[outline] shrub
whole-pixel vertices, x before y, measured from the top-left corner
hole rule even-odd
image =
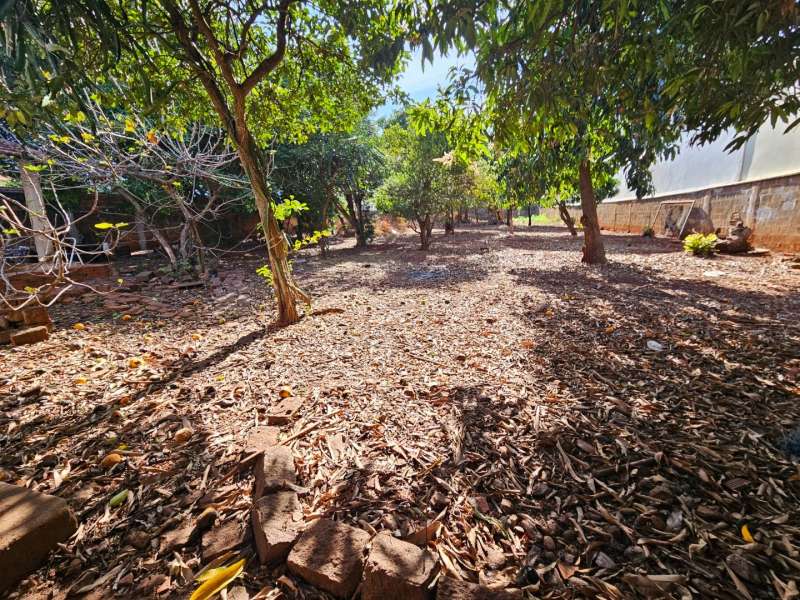
[[[699,233],[692,233],[685,238],[684,243],[684,250],[688,253],[698,256],[708,257],[713,254],[715,247],[715,243],[717,240],[717,236],[712,233],[706,235]]]
[[[650,238],[654,238],[655,236],[655,232],[652,226],[647,226],[643,229],[642,234],[642,236],[645,237]]]

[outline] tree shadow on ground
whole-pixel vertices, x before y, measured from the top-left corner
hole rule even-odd
[[[27,478],[40,481],[41,492],[53,492],[52,483],[55,470],[63,471],[67,460],[72,473],[54,492],[66,500],[75,511],[78,522],[87,527],[80,541],[81,547],[93,549],[92,565],[96,565],[99,558],[110,563],[118,562],[114,558],[125,545],[126,535],[139,524],[147,523],[150,529],[168,529],[177,507],[191,506],[204,494],[198,483],[203,466],[214,467],[210,479],[230,469],[232,465],[217,463],[208,441],[214,433],[200,417],[180,412],[182,403],[198,401],[204,392],[182,388],[181,383],[192,375],[220,364],[228,357],[273,333],[275,328],[257,328],[199,360],[187,356],[173,363],[162,376],[139,385],[136,391],[104,401],[100,393],[83,398],[87,410],[77,410],[50,423],[34,418],[0,441],[0,466]],[[119,508],[109,509],[114,516],[110,525],[98,526],[97,521],[108,508],[109,499],[122,490],[129,490],[129,499]],[[75,556],[68,544],[49,558],[51,564],[70,562]],[[72,569],[63,585],[73,587],[93,572]],[[109,468],[99,463],[103,457],[115,451],[124,458],[119,464]],[[66,438],[77,440],[67,458],[58,455],[59,443]],[[13,394],[2,400],[2,410],[6,411],[29,404],[26,398],[18,405]],[[193,431],[186,443],[177,443],[172,438],[175,432],[186,425]],[[147,398],[163,391],[169,391],[169,399],[157,404]],[[167,439],[159,444],[152,439],[156,434]],[[173,409],[165,413],[155,410],[165,405]],[[146,448],[145,461],[139,460]],[[168,492],[171,496],[166,500],[162,497]]]

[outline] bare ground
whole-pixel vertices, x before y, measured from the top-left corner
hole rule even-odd
[[[409,234],[360,252],[340,243],[326,260],[307,253],[294,264],[297,277],[314,296],[316,314],[285,330],[266,327],[272,311],[265,284],[253,271],[264,261],[250,255],[228,255],[215,287],[178,290],[155,282],[129,295],[87,299],[52,310],[57,329],[44,344],[0,351],[0,478],[65,497],[78,514],[80,532],[10,596],[20,598],[189,596],[200,563],[197,545],[159,554],[159,539],[214,505],[222,521],[248,519],[251,479],[235,473],[247,433],[264,419],[283,385],[305,401],[298,420],[284,429],[306,494],[301,497],[308,518],[325,515],[366,529],[428,539],[444,573],[497,585],[527,585],[533,597],[796,598],[800,574],[800,468],[782,447],[785,434],[799,425],[798,378],[800,371],[800,274],[779,256],[700,259],[685,255],[671,242],[620,235],[606,236],[610,265],[600,268],[579,265],[580,243],[560,228],[517,229],[475,227],[435,238],[432,252],[422,254]],[[321,595],[290,576],[271,592],[283,569],[270,570],[250,560],[242,583],[265,598]],[[125,460],[109,470],[99,464],[114,448]],[[183,444],[174,440],[175,432],[188,427],[195,433]],[[110,508],[109,499],[127,488],[129,500]]]

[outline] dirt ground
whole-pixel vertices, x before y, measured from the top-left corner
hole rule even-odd
[[[333,246],[330,257],[321,260],[311,249],[294,261],[297,279],[313,296],[315,314],[284,330],[266,326],[273,312],[267,286],[254,270],[265,261],[254,254],[227,254],[210,286],[180,289],[153,280],[138,290],[104,297],[91,296],[51,310],[56,328],[47,343],[0,351],[0,478],[67,498],[79,519],[80,531],[9,597],[187,598],[201,564],[198,544],[166,552],[162,538],[214,505],[221,521],[248,521],[252,478],[236,474],[245,438],[277,402],[283,385],[304,401],[297,420],[282,429],[295,458],[307,519],[325,515],[372,532],[385,530],[429,544],[443,573],[496,586],[525,585],[533,598],[798,598],[800,571],[800,464],[789,456],[788,432],[800,425],[800,273],[780,256],[701,259],[685,255],[674,242],[607,234],[608,266],[587,268],[579,263],[581,242],[559,227],[506,228],[473,226],[446,237],[439,231],[429,253],[420,252],[411,232],[358,252],[349,240]],[[252,598],[324,597],[296,578],[250,559],[242,582]],[[124,459],[109,469],[99,463],[113,450]],[[121,505],[108,505],[123,489],[130,492]],[[189,428],[189,441],[175,439],[176,431]]]

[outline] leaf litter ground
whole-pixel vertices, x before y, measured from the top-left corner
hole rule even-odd
[[[284,330],[264,326],[273,312],[254,255],[228,255],[211,286],[175,288],[154,279],[137,290],[79,300],[52,310],[57,328],[47,343],[0,351],[0,478],[67,498],[79,518],[79,532],[11,595],[20,598],[187,597],[203,565],[202,546],[189,534],[198,522],[248,522],[252,479],[238,468],[248,433],[265,422],[286,386],[302,404],[295,420],[282,427],[282,440],[294,454],[306,519],[328,516],[372,532],[387,530],[433,549],[443,574],[496,586],[524,585],[533,598],[797,598],[800,575],[800,468],[783,441],[800,422],[797,379],[800,372],[800,273],[779,256],[692,258],[668,241],[608,235],[609,266],[578,265],[580,242],[560,228],[517,229],[472,227],[436,239],[431,253],[421,253],[410,234],[382,240],[363,252],[339,243],[325,260],[306,252],[294,265],[298,278],[316,299],[313,315]],[[234,598],[325,597],[278,567],[271,570],[249,559]]]

